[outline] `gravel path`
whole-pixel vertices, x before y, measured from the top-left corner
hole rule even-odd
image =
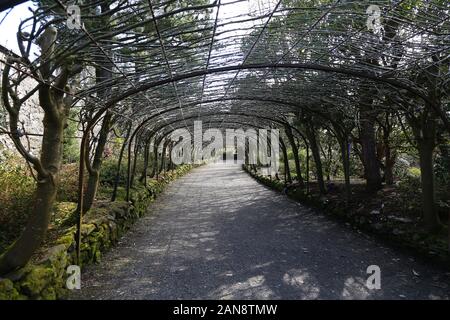
[[[149,214],[137,222],[117,246],[105,255],[101,264],[89,266],[82,275],[82,289],[72,295],[72,299],[382,299],[448,299],[450,295],[450,273],[423,263],[390,248],[366,235],[358,233],[276,193],[260,185],[236,165],[210,164],[195,169],[187,175],[172,183],[149,209]],[[366,270],[369,265],[378,265],[381,269],[381,289],[367,289],[366,284],[367,275]]]

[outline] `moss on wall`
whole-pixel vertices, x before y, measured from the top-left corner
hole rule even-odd
[[[170,182],[188,172],[193,166],[183,165],[168,173],[160,180],[151,180],[147,186],[140,186],[132,190],[131,204],[123,201],[113,202],[104,202],[98,203],[84,216],[82,228],[81,255],[81,261],[82,265],[99,262],[103,253],[116,243],[119,239],[132,225],[137,219],[145,214],[149,205],[166,186]],[[37,299],[53,300],[64,297],[67,293],[65,286],[67,277],[66,270],[69,265],[75,264],[75,234],[76,230],[75,226],[70,226],[53,242],[51,247],[45,249],[34,262],[21,269],[9,274],[4,278],[0,278],[0,300]],[[70,213],[77,205],[72,203],[64,203],[57,206],[55,210],[66,212],[56,216],[62,216],[56,225],[64,226],[70,217]]]

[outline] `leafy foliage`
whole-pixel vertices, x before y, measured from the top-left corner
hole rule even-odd
[[[66,164],[62,166],[60,174],[60,181],[57,196],[57,200],[60,201],[76,202],[78,197],[78,163],[69,163],[71,164]]]
[[[104,160],[102,164],[102,168],[100,172],[100,180],[101,184],[107,185],[109,186],[113,186],[116,178],[117,168],[117,159],[115,159],[111,158],[111,159]],[[126,169],[124,165],[126,163],[126,159],[124,159],[121,168],[119,176],[119,185],[125,185],[126,181]]]
[[[0,181],[2,181],[0,192],[0,252],[17,236],[19,235],[25,225],[30,212],[34,188],[34,181],[23,161],[15,156],[7,155],[6,158],[0,161]]]

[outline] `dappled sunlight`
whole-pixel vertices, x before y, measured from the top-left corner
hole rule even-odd
[[[82,294],[115,298],[108,293],[108,288],[130,292],[121,296],[127,300],[137,296],[152,299],[370,299],[384,297],[396,298],[407,293],[410,297],[414,274],[396,272],[400,263],[405,270],[412,268],[425,275],[427,268],[351,229],[329,220],[316,211],[294,202],[258,184],[239,168],[229,169],[216,164],[200,167],[170,188],[148,209],[150,214],[137,223],[123,243],[98,266],[89,270],[86,276],[89,280],[89,285]],[[366,268],[373,264],[379,264],[382,270],[382,290],[371,290],[366,287]],[[434,292],[434,298],[449,296],[445,291],[436,294],[436,287],[422,284],[421,290],[416,290],[414,296],[427,297]],[[108,275],[116,280],[100,278],[98,273]],[[127,263],[115,258],[122,256],[128,257]],[[104,284],[102,289],[93,285],[98,281]],[[136,276],[129,277],[129,271],[136,272]],[[197,182],[197,186],[193,187],[192,181]],[[145,283],[138,277],[145,277]]]
[[[450,2],[441,0],[412,1],[352,1],[262,0],[9,0],[0,2],[0,102],[0,288],[9,292],[0,298],[58,298],[64,291],[65,269],[86,267],[82,297],[121,298],[272,299],[436,299],[449,297],[450,274],[434,261],[450,262],[450,202],[449,95]],[[27,287],[40,267],[50,274],[36,289]],[[377,274],[377,287],[365,284],[371,270]],[[103,258],[99,265],[87,266]]]
[[[350,277],[345,280],[343,289],[341,295],[343,299],[351,300],[356,299],[366,299],[371,296],[366,286],[366,280],[359,277]]]
[[[265,277],[261,275],[249,278],[246,280],[241,282],[237,282],[229,285],[223,285],[216,289],[212,294],[220,299],[226,299],[224,300],[235,299],[272,299],[277,298],[274,293],[265,283]]]
[[[301,270],[295,269],[290,269],[283,277],[283,282],[288,285],[292,286],[301,291],[301,295],[298,299],[315,299],[319,298],[320,290],[318,286],[316,281],[314,281],[308,272],[305,272]]]

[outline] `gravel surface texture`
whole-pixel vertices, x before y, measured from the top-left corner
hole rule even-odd
[[[114,249],[105,254],[100,264],[88,266],[82,276],[82,290],[72,293],[70,299],[448,299],[450,295],[450,273],[400,252],[369,236],[358,232],[323,215],[259,184],[244,172],[238,165],[224,164],[210,164],[195,169],[185,176],[172,183],[160,197],[150,206],[148,215],[138,221]],[[371,265],[378,265],[381,271],[381,289],[370,289],[366,286],[367,268]]]

